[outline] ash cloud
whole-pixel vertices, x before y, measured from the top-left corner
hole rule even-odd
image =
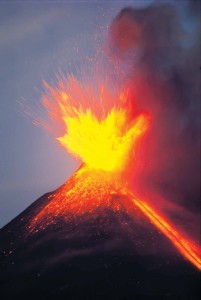
[[[159,194],[175,203],[180,205],[195,214],[199,211],[200,188],[200,67],[200,31],[199,16],[200,6],[197,1],[182,1],[177,3],[157,2],[150,6],[142,9],[136,9],[129,7],[122,10],[116,17],[110,27],[109,42],[109,48],[110,58],[121,66],[128,59],[130,66],[125,73],[125,77],[132,95],[134,105],[150,113],[152,117],[152,123],[150,131],[144,141],[145,150],[139,150],[138,176],[141,182],[141,187]]]

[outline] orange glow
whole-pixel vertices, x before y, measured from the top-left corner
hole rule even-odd
[[[115,98],[107,93],[100,87],[100,99],[93,99],[93,90],[87,89],[87,93],[80,93],[80,84],[72,77],[69,84],[60,83],[58,89],[53,89],[47,86],[50,93],[43,99],[43,103],[47,110],[50,117],[59,119],[63,124],[64,132],[62,136],[56,138],[66,150],[75,157],[79,159],[93,169],[114,172],[119,172],[125,168],[131,153],[135,152],[136,143],[147,129],[148,125],[148,115],[141,114],[132,120],[130,117],[130,112],[128,108],[125,104],[127,100],[126,94],[121,92]],[[102,104],[111,101],[110,105],[106,108]],[[77,101],[72,97],[76,92]],[[90,103],[87,102],[91,99]],[[54,100],[52,102],[52,96]]]
[[[149,205],[136,197],[127,187],[127,179],[122,173],[125,169],[129,169],[129,159],[132,154],[136,152],[136,147],[140,137],[145,133],[148,127],[148,115],[142,114],[132,118],[127,103],[126,94],[122,93],[115,97],[108,93],[101,86],[99,95],[100,99],[93,98],[94,92],[90,86],[84,86],[80,84],[73,78],[69,78],[66,83],[60,82],[58,88],[52,88],[46,84],[47,90],[47,94],[43,99],[43,103],[51,119],[54,123],[62,128],[62,134],[57,137],[61,145],[74,156],[80,158],[83,163],[83,165],[62,187],[49,197],[50,201],[32,220],[29,229],[32,233],[45,229],[48,226],[57,222],[57,218],[61,218],[67,223],[74,218],[89,215],[93,218],[104,215],[104,211],[108,208],[112,209],[116,213],[122,210],[122,206],[128,215],[133,217],[133,209],[139,211],[161,232],[165,235],[184,257],[200,270],[201,268],[200,255],[200,249],[180,233],[162,216]],[[112,201],[114,195],[120,197],[122,201]]]
[[[90,169],[88,166],[84,165],[62,186],[59,189],[56,193],[49,196],[50,201],[33,219],[30,225],[29,229],[33,232],[44,229],[55,222],[57,217],[61,218],[67,222],[75,217],[82,217],[89,214],[92,218],[96,218],[99,214],[101,217],[104,213],[104,210],[110,207],[116,211],[120,210],[121,203],[112,203],[113,195],[120,193],[120,185],[113,175],[108,172]]]

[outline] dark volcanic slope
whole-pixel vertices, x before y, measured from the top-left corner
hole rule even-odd
[[[72,217],[68,222],[59,216],[54,219],[54,223],[32,234],[28,229],[31,219],[35,216],[51,201],[50,194],[46,194],[39,199],[10,223],[0,230],[0,246],[1,254],[0,269],[1,299],[193,299],[199,299],[199,272],[181,257],[168,241],[151,225],[136,214],[136,219],[128,215],[124,208],[114,212],[114,206],[126,200],[114,193],[109,200],[109,204],[102,215],[87,213],[79,217]]]

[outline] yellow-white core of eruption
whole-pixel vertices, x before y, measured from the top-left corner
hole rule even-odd
[[[64,111],[63,118],[66,128],[66,134],[58,139],[63,146],[71,153],[75,156],[79,157],[82,161],[92,168],[108,171],[119,171],[124,168],[132,149],[133,150],[139,136],[143,134],[147,127],[147,123],[145,115],[140,115],[128,128],[128,118],[126,109],[117,108],[113,107],[104,118],[98,119],[93,113],[91,109],[84,110],[73,107],[69,110],[73,111],[73,116],[68,116],[68,111],[65,106]]]

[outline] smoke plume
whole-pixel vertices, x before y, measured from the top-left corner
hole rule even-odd
[[[199,211],[200,185],[200,108],[199,104],[200,96],[200,43],[199,38],[200,34],[198,1],[182,2],[180,3],[158,3],[142,9],[136,9],[129,7],[122,10],[116,17],[110,27],[109,40],[109,57],[115,64],[124,65],[125,61],[129,67],[125,68],[125,77],[134,105],[150,113],[152,118],[152,124],[151,129],[140,148],[136,164],[137,176],[139,180],[132,178],[139,190],[159,195],[163,198],[171,200],[172,204],[177,205],[191,213],[195,225],[197,221],[197,211]]]

